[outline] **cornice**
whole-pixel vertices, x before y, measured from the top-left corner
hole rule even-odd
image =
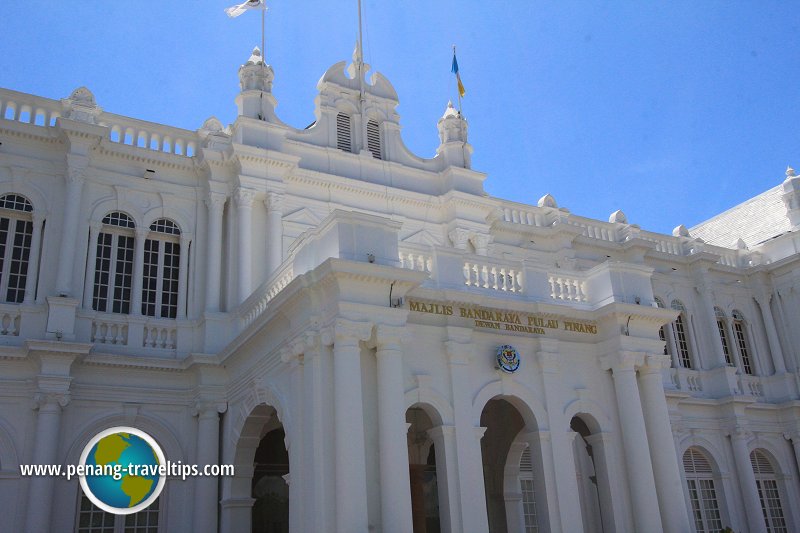
[[[166,168],[193,171],[196,166],[194,156],[187,156],[152,150],[145,148],[118,143],[113,142],[107,139],[103,139],[98,146],[94,148],[93,152],[98,155],[150,165],[155,165]]]

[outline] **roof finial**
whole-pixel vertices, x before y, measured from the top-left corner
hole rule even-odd
[[[792,177],[796,176],[796,174],[795,169],[788,165],[785,173],[787,177]]]

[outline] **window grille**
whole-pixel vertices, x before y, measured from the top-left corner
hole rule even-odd
[[[685,308],[681,302],[676,300],[672,302],[672,308],[681,312],[673,323],[678,353],[678,358],[681,366],[688,369],[692,368],[691,358],[685,322]]]
[[[733,363],[731,359],[729,344],[727,336],[726,319],[724,312],[719,308],[715,308],[716,321],[725,360],[727,365],[731,366]]]
[[[748,341],[745,329],[744,316],[738,311],[734,311],[732,315],[733,317],[733,322],[735,338],[740,353],[742,364],[742,371],[746,374],[750,375],[754,374],[752,365]]]
[[[350,116],[344,113],[338,113],[336,118],[337,138],[337,148],[347,152],[352,152],[352,121]]]
[[[382,151],[380,131],[379,124],[373,120],[369,120],[367,124],[367,145],[368,149],[372,154],[375,159],[382,159]]]
[[[156,499],[148,508],[133,514],[125,515],[115,515],[104,511],[97,507],[81,492],[80,500],[75,529],[75,533],[159,533],[160,498]]]
[[[126,214],[119,212],[113,212],[103,218],[103,227],[98,236],[92,308],[97,311],[119,313],[126,314],[130,312],[130,306],[134,253],[134,236],[132,231],[135,227],[133,220]]]
[[[690,448],[683,454],[683,464],[695,526],[697,533],[716,532],[722,530],[722,523],[720,510],[715,488],[711,465],[706,456],[699,449]]]
[[[159,219],[150,226],[151,234],[145,242],[142,293],[142,314],[146,316],[158,316],[164,318],[173,318],[177,317],[180,249],[179,237],[181,232],[176,224],[168,219]]]
[[[6,302],[17,303],[23,302],[25,295],[25,287],[27,280],[33,230],[33,222],[30,214],[33,210],[32,204],[23,196],[15,194],[6,194],[0,197],[0,292]]]
[[[750,455],[751,464],[756,478],[756,484],[767,532],[772,533],[787,533],[787,528],[775,472],[771,462],[764,452],[758,450],[753,450]]]
[[[532,464],[530,448],[524,450],[521,456],[519,468],[520,472],[520,489],[522,496],[523,513],[525,533],[539,533],[537,518]]]

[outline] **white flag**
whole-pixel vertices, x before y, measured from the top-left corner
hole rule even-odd
[[[262,9],[267,10],[263,0],[249,0],[244,3],[227,8],[225,12],[229,17],[233,18],[237,17],[245,12],[245,11],[253,9]]]

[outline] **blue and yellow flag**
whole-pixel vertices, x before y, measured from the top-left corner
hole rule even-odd
[[[458,90],[460,97],[464,97],[466,92],[460,77],[458,65],[456,57],[455,50],[454,51],[451,72],[456,75],[457,83]]]

